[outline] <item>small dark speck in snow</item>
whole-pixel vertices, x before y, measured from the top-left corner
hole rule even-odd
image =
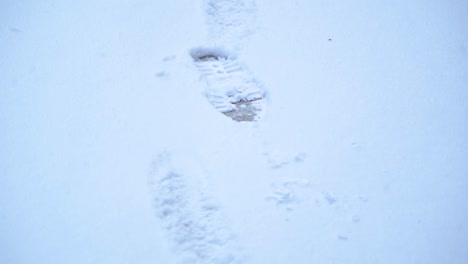
[[[352,217],[352,221],[355,223],[356,223],[360,222],[360,220],[359,216],[356,215]]]
[[[344,235],[338,235],[338,237],[337,238],[342,241],[347,241],[348,239],[348,237]]]
[[[10,32],[15,33],[20,33],[23,32],[19,29],[15,27],[10,27],[9,30]]]
[[[165,62],[171,61],[175,59],[177,57],[174,55],[170,55],[163,58],[164,63]]]
[[[169,73],[165,71],[162,71],[155,74],[155,76],[159,78],[167,78],[169,77]]]
[[[332,194],[331,194],[327,192],[324,192],[322,193],[325,199],[329,205],[331,205],[337,202],[336,196],[335,198]]]

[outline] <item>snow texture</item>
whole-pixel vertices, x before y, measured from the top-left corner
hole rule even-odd
[[[159,155],[154,161],[151,175],[150,184],[155,200],[154,204],[158,218],[163,222],[163,227],[172,241],[177,251],[184,255],[184,259],[183,263],[208,263],[218,264],[241,263],[241,256],[238,249],[235,245],[235,237],[223,223],[220,213],[220,207],[207,196],[201,186],[197,185],[195,181],[189,179],[197,175],[185,175],[172,166],[172,156],[167,152]],[[190,170],[193,174],[198,170]],[[197,176],[198,180],[204,177]]]
[[[88,0],[8,1],[0,1],[0,264],[88,263],[93,264],[190,264],[264,264],[318,264],[468,263],[468,162],[467,122],[468,118],[468,62],[467,5],[465,0],[435,1],[353,1],[181,0],[177,1],[127,0],[106,1]]]
[[[254,0],[205,0],[204,8],[206,13],[206,19],[209,30],[209,36],[215,45],[226,45],[229,47],[237,49],[241,48],[243,42],[256,30],[256,18],[257,8]]]
[[[265,92],[260,83],[255,79],[253,75],[245,66],[238,62],[235,56],[230,53],[219,48],[195,48],[191,50],[191,55],[204,80],[206,80],[207,88],[205,93],[208,100],[217,110],[239,122],[244,121],[256,121],[261,117],[266,107]]]

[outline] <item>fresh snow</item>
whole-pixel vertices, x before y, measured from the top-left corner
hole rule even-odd
[[[147,1],[4,1],[0,7],[0,263],[206,263],[210,264],[357,263],[467,263],[468,225],[468,143],[467,139],[468,101],[467,4],[463,1],[395,1],[385,4],[374,1],[277,1],[251,0]]]

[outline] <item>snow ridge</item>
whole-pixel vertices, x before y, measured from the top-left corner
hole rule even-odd
[[[190,180],[187,176],[173,168],[171,162],[171,155],[165,152],[159,155],[153,164],[153,171],[151,174],[150,184],[154,197],[154,203],[157,213],[157,217],[161,220],[163,228],[174,245],[177,251],[182,253],[184,260],[180,263],[221,264],[238,264],[243,263],[243,257],[240,256],[239,248],[235,246],[235,237],[223,223],[220,213],[220,207],[201,191],[201,186]]]
[[[191,50],[191,55],[194,60],[196,66],[207,83],[206,96],[208,100],[217,110],[239,122],[244,121],[255,121],[260,118],[265,108],[265,92],[261,85],[247,68],[238,61],[235,55],[220,48],[196,48]]]

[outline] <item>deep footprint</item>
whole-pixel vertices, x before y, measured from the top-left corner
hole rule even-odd
[[[256,121],[261,118],[265,108],[265,92],[260,83],[254,78],[252,73],[246,69],[246,67],[239,63],[235,56],[222,49],[216,48],[211,49],[203,48],[199,48],[191,50],[191,55],[195,63],[201,74],[202,78],[206,80],[207,84],[206,95],[208,100],[217,110],[236,121],[240,122],[245,121]]]

